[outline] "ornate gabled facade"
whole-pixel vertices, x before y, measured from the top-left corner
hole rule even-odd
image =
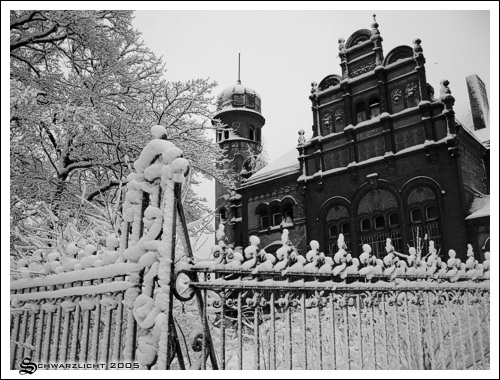
[[[339,38],[340,75],[329,75],[318,84],[313,83],[310,97],[313,113],[312,138],[307,142],[301,129],[297,148],[260,170],[242,178],[236,190],[242,218],[232,227],[235,245],[246,245],[249,235],[259,235],[262,247],[271,252],[280,245],[280,235],[283,228],[289,229],[291,240],[302,252],[306,252],[306,242],[314,239],[319,241],[325,253],[335,253],[338,234],[343,233],[352,255],[360,255],[362,244],[369,243],[377,255],[385,255],[386,238],[391,238],[396,250],[406,252],[408,247],[422,244],[425,239],[434,240],[436,246],[442,250],[455,249],[461,257],[466,257],[467,243],[472,243],[478,256],[483,250],[483,244],[489,233],[489,213],[470,221],[474,203],[489,193],[489,148],[472,132],[456,121],[453,98],[447,80],[442,80],[439,94],[426,82],[425,61],[420,39],[415,39],[412,46],[400,46],[393,49],[384,57],[378,23],[374,20],[370,30],[364,29],[356,32],[346,40]]]

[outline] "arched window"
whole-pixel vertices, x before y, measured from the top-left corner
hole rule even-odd
[[[293,223],[294,216],[293,215],[293,207],[292,203],[288,202],[283,205],[283,221],[288,224],[289,224]]]
[[[334,255],[339,249],[337,245],[339,235],[341,232],[344,236],[344,240],[347,247],[346,251],[350,251],[350,231],[349,212],[347,208],[343,206],[339,205],[333,205],[329,210],[326,215],[325,220],[326,231],[325,232],[328,249],[330,254]]]
[[[336,224],[333,224],[329,226],[329,237],[334,237],[338,236],[338,229]]]
[[[416,208],[414,208],[410,210],[410,219],[412,223],[417,223],[422,222],[422,213],[420,207]]]
[[[255,128],[252,126],[250,126],[249,129],[249,139],[253,141],[254,139],[255,141]]]
[[[380,104],[378,98],[371,98],[369,102],[369,104],[370,118],[374,118],[379,116],[380,114]]]
[[[379,215],[374,218],[374,228],[377,230],[384,229],[385,227],[385,219],[383,215]]]
[[[439,215],[438,214],[438,210],[436,206],[434,205],[430,205],[426,207],[426,220],[431,220],[438,219]]]
[[[370,245],[374,254],[380,258],[386,254],[385,247],[387,238],[391,239],[392,243],[397,251],[403,251],[402,235],[398,211],[399,207],[396,197],[389,191],[385,189],[372,189],[361,198],[358,206],[359,236],[360,243],[359,248],[364,244]]]
[[[340,228],[341,232],[345,236],[350,234],[350,224],[347,222],[343,223],[342,223]]]
[[[261,204],[257,209],[256,214],[260,215],[259,216],[260,228],[262,229],[266,229],[270,227],[269,213],[267,205],[263,204]]]
[[[371,223],[369,218],[362,218],[360,222],[360,229],[362,232],[366,232],[371,230]]]
[[[271,214],[272,218],[273,226],[277,226],[281,224],[282,220],[282,216],[281,211],[279,205],[273,205],[271,209]]]
[[[355,110],[356,115],[356,119],[357,123],[363,122],[363,121],[367,120],[367,111],[366,106],[364,102],[361,102],[357,104]]]
[[[400,225],[400,218],[398,213],[396,212],[392,212],[394,213],[390,213],[388,217],[388,223],[390,227],[395,227]]]
[[[435,193],[430,187],[424,185],[416,188],[411,191],[408,196],[407,201],[409,215],[410,229],[409,238],[410,236],[409,246],[417,247],[419,243],[424,245],[424,251],[429,240],[433,240],[437,249],[442,245],[442,236],[441,231],[439,210],[437,197]],[[427,235],[427,242],[424,244],[424,240]]]

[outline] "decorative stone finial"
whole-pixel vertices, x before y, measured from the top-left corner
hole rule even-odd
[[[415,38],[413,42],[413,49],[414,57],[416,57],[423,53],[423,50],[420,44],[421,42],[422,41],[418,38]]]
[[[371,34],[372,36],[376,35],[380,35],[380,33],[378,29],[379,24],[376,21],[376,15],[374,12],[373,17],[374,22],[371,25]]]
[[[447,80],[445,79],[440,81],[441,86],[440,93],[442,97],[442,95],[451,94],[451,91],[448,86],[450,82]]]
[[[451,91],[449,87],[448,86],[450,82],[445,79],[440,81],[441,86],[440,91],[440,100],[445,106],[446,110],[451,110],[454,104],[455,100],[453,96],[451,95]]]
[[[301,145],[305,143],[306,141],[305,136],[304,138],[305,131],[302,129],[301,128],[298,132],[299,136],[298,141],[299,145]]]
[[[340,54],[344,53],[346,48],[345,45],[345,39],[342,37],[341,36],[338,40],[339,46],[339,52]]]
[[[316,93],[318,89],[317,88],[317,82],[312,82],[311,85],[311,94],[312,94]]]

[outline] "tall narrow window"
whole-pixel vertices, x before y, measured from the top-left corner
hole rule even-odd
[[[374,118],[379,116],[380,114],[380,107],[379,100],[376,98],[372,98],[370,101],[369,108],[370,114],[370,118]]]
[[[255,98],[255,109],[257,112],[261,112],[261,102],[260,98],[256,97]]]
[[[283,207],[283,219],[285,223],[293,223],[293,205],[290,203],[286,203]]]
[[[338,232],[337,225],[335,224],[333,224],[328,227],[329,237],[336,237],[338,236]]]
[[[367,114],[366,107],[364,103],[358,103],[355,110],[357,123],[363,122],[363,121],[367,120]]]
[[[228,139],[229,137],[229,130],[225,130],[224,133],[224,139]]]
[[[253,126],[250,126],[249,129],[249,139],[253,141],[254,139],[255,141],[255,130]]]
[[[246,94],[246,107],[251,108],[253,109],[255,106],[255,95],[250,94]]]
[[[218,130],[220,131],[217,131],[217,142],[220,142],[222,139],[222,131]]]
[[[346,250],[349,251],[350,249],[350,234],[349,213],[348,209],[343,206],[339,205],[334,205],[328,212],[325,219],[326,231],[325,231],[327,247],[329,247],[329,253],[332,255],[336,253],[339,248],[337,243],[338,243],[339,234],[342,233],[344,237],[344,241],[346,246],[347,246]]]
[[[276,226],[280,225],[282,221],[282,216],[280,208],[276,205],[275,207],[274,205],[271,212],[273,221],[273,225]]]
[[[261,229],[265,229],[269,228],[270,224],[269,220],[269,216],[268,209],[266,205],[260,205],[264,207],[262,207],[259,213],[260,219],[260,227]]]

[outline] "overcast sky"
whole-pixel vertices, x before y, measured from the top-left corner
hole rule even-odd
[[[490,96],[490,11],[390,11],[386,10],[342,11],[336,10],[312,11],[136,11],[134,25],[141,31],[146,44],[157,54],[164,57],[168,80],[186,80],[194,78],[210,78],[219,84],[215,93],[220,93],[224,88],[234,85],[237,79],[238,53],[241,53],[241,79],[243,85],[251,87],[262,96],[262,113],[266,120],[263,133],[271,161],[296,146],[299,129],[304,129],[307,137],[311,135],[312,117],[310,95],[311,81],[320,82],[327,74],[341,74],[338,55],[338,37],[347,38],[358,29],[370,29],[375,11],[385,55],[399,45],[412,46],[415,38],[420,38],[426,62],[427,80],[439,95],[440,80],[449,79],[452,93],[456,100],[455,107],[457,118],[466,125],[472,125],[465,76],[476,73],[483,80]],[[214,186],[206,182],[199,190],[213,204]]]
[[[450,3],[434,2],[389,3],[385,2],[294,2],[284,3],[154,2],[115,3],[99,2],[71,2],[71,9],[124,8],[137,7],[153,11],[139,10],[135,12],[134,26],[140,31],[147,46],[164,59],[167,69],[167,79],[173,81],[200,78],[210,78],[219,84],[214,96],[237,81],[238,52],[242,54],[241,73],[242,83],[261,94],[263,115],[266,119],[263,133],[271,161],[296,146],[299,128],[305,129],[307,137],[311,135],[312,115],[309,97],[311,81],[319,82],[328,74],[341,73],[338,55],[338,37],[346,38],[359,29],[370,29],[372,13],[376,12],[385,55],[398,45],[412,46],[413,39],[420,38],[426,61],[427,80],[439,94],[440,80],[449,79],[452,93],[456,100],[455,109],[458,119],[467,125],[472,125],[465,76],[475,73],[485,82],[492,108],[491,125],[498,126],[498,94],[498,4],[483,2]],[[325,10],[273,11],[268,10],[192,11],[156,10],[164,7],[183,8],[278,8],[286,6],[290,8],[327,8],[338,7],[364,9],[359,11]],[[5,8],[15,9],[60,8],[60,2],[2,2],[2,24],[5,29],[9,18]],[[2,94],[9,94],[7,39],[9,33],[2,33],[2,84]],[[492,26],[489,11],[456,10],[436,11],[398,11],[386,10],[397,6],[417,9],[428,8],[492,8]],[[498,192],[498,178],[497,173],[498,149],[493,149],[492,190]],[[8,164],[8,129],[2,128],[2,163]],[[214,184],[206,183],[197,190],[213,203]],[[8,170],[2,170],[2,204],[8,197]],[[6,95],[1,102],[6,125],[9,101]],[[498,134],[497,127],[492,129],[492,147],[497,148]],[[490,78],[490,60],[493,64],[494,77]]]

